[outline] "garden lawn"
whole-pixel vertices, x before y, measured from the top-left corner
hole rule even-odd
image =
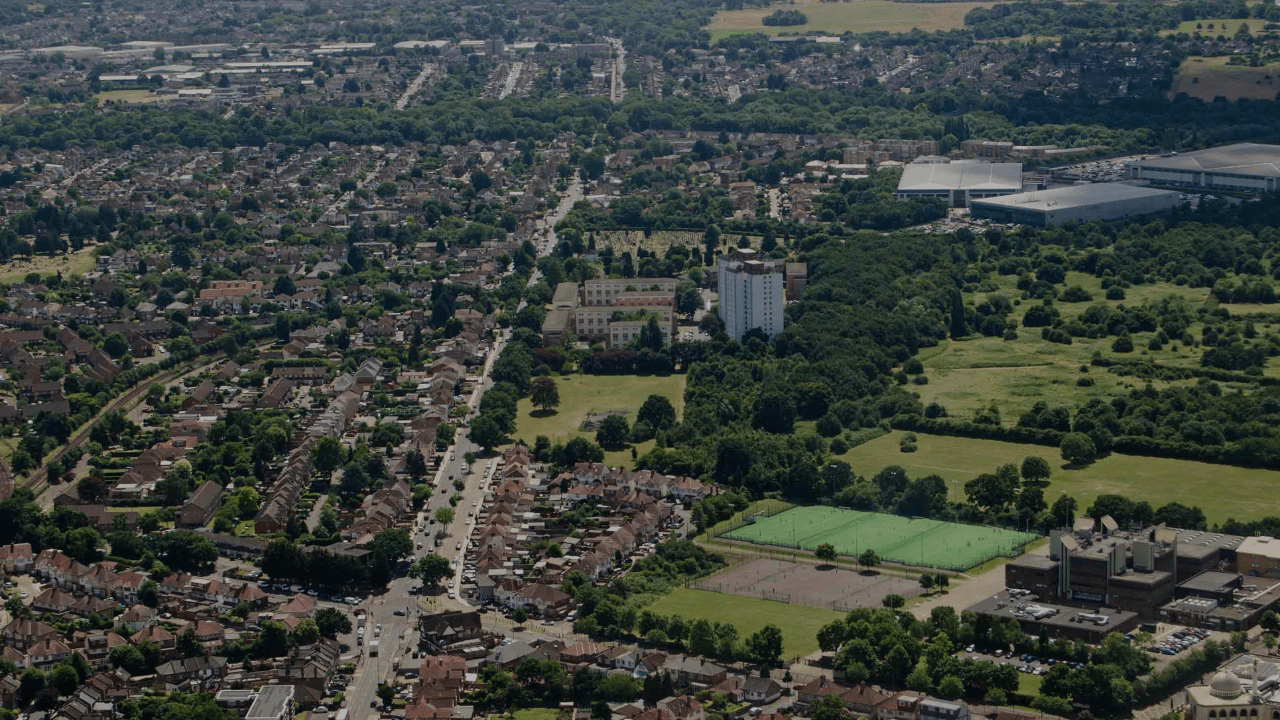
[[[543,708],[526,708],[515,710],[511,715],[516,720],[556,720],[558,713],[557,709]],[[497,717],[508,717],[508,715],[501,715]]]
[[[820,628],[833,620],[845,618],[845,613],[812,607],[684,588],[678,588],[649,606],[650,610],[662,615],[678,614],[686,620],[704,618],[713,622],[726,622],[735,625],[743,640],[767,624],[774,624],[781,629],[784,639],[784,660],[789,662],[791,658],[805,656],[818,650],[816,635]]]
[[[522,439],[532,448],[538,435],[546,435],[554,445],[581,436],[594,441],[595,432],[579,429],[589,413],[626,409],[628,424],[633,423],[640,407],[650,394],[659,394],[669,398],[679,417],[684,404],[685,374],[675,374],[664,376],[605,376],[574,374],[566,376],[552,376],[558,386],[560,403],[558,407],[545,417],[540,410],[535,412],[530,399],[521,399],[518,404],[516,429],[511,435],[513,440]],[[630,466],[630,449],[606,453],[606,462],[612,465]],[[641,455],[653,447],[653,441],[647,441],[636,446],[637,454]]]
[[[1202,508],[1210,525],[1232,517],[1241,520],[1255,520],[1274,512],[1268,504],[1257,502],[1280,483],[1280,472],[1174,459],[1112,454],[1082,468],[1065,469],[1057,447],[917,433],[917,452],[901,453],[898,443],[904,432],[895,431],[857,447],[841,456],[857,474],[870,478],[886,466],[899,465],[913,478],[935,474],[947,481],[950,500],[962,497],[964,483],[1005,463],[1021,463],[1026,456],[1037,455],[1047,459],[1054,472],[1045,494],[1048,504],[1064,493],[1076,498],[1080,504],[1077,514],[1082,514],[1099,494],[1118,493],[1136,501],[1145,500],[1156,508],[1174,500]]]

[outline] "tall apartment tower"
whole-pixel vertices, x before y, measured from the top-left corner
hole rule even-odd
[[[786,285],[784,274],[785,262],[758,259],[756,251],[751,249],[736,249],[729,255],[721,256],[718,262],[719,317],[725,324],[726,333],[739,342],[748,331],[759,327],[770,338],[783,329],[784,319],[783,313]]]

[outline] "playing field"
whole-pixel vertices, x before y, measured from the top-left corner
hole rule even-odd
[[[724,622],[734,625],[743,639],[768,624],[776,625],[782,630],[784,641],[784,659],[788,661],[798,656],[802,657],[818,650],[817,631],[825,624],[845,617],[845,613],[800,605],[791,605],[770,601],[683,588],[678,588],[650,605],[649,609],[661,615],[677,614],[686,620],[706,619],[712,622]]]
[[[1247,99],[1274,100],[1280,91],[1280,85],[1276,82],[1280,72],[1280,62],[1260,67],[1252,67],[1237,65],[1227,65],[1227,57],[1189,57],[1183,61],[1176,74],[1170,92],[1171,96],[1181,93],[1207,101],[1220,97],[1230,100]]]
[[[718,12],[708,27],[713,40],[732,34],[755,33],[774,35],[785,33],[793,34],[814,31],[836,34],[845,32],[862,33],[881,31],[904,33],[916,28],[926,31],[947,30],[963,27],[963,19],[968,12],[977,7],[989,7],[994,3],[968,2],[914,3],[883,0],[856,0],[852,2],[834,2],[824,3],[817,0],[801,0],[784,8],[800,10],[808,17],[808,23],[800,26],[763,26],[762,19],[778,7],[758,8]]]
[[[626,410],[628,424],[634,423],[637,412],[650,393],[668,397],[679,416],[684,404],[683,396],[686,378],[682,373],[665,376],[604,376],[575,374],[566,376],[553,376],[559,391],[560,405],[549,413],[535,411],[528,397],[518,402],[517,427],[511,439],[523,439],[531,448],[539,435],[546,435],[554,445],[579,436],[594,440],[595,432],[580,429],[588,413],[615,410]],[[631,466],[630,450],[606,452],[606,464]],[[651,440],[636,446],[638,456],[654,446]]]
[[[817,506],[796,508],[755,521],[725,534],[727,538],[763,544],[812,550],[825,543],[833,544],[839,554],[855,557],[870,548],[885,560],[909,565],[959,570],[965,570],[999,555],[1015,556],[1021,553],[1024,545],[1038,537],[1030,533],[921,518],[915,519],[883,513],[872,513]]]
[[[895,431],[852,449],[840,458],[851,464],[855,473],[869,478],[887,466],[900,465],[912,479],[935,474],[946,480],[951,498],[963,497],[963,484],[1006,463],[1020,464],[1028,456],[1041,456],[1050,463],[1053,473],[1044,498],[1051,504],[1062,494],[1077,498],[1081,515],[1099,494],[1113,493],[1149,502],[1155,509],[1173,500],[1203,508],[1209,523],[1220,523],[1231,517],[1241,520],[1255,520],[1274,512],[1268,504],[1258,502],[1280,484],[1280,472],[1183,460],[1113,453],[1084,467],[1065,467],[1056,448],[1028,444],[917,433],[917,451],[903,454],[898,443],[904,433]]]

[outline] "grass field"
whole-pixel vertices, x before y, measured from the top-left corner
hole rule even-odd
[[[768,624],[774,624],[782,630],[784,641],[784,658],[788,659],[809,654],[818,650],[816,635],[820,628],[833,620],[845,618],[845,613],[800,605],[788,604],[711,592],[679,588],[650,605],[650,610],[663,615],[679,614],[687,620],[704,618],[713,622],[727,622],[735,625],[743,639]]]
[[[1186,93],[1190,96],[1208,101],[1220,96],[1229,100],[1248,99],[1274,100],[1280,90],[1275,78],[1280,77],[1280,62],[1260,67],[1237,66],[1227,65],[1227,57],[1188,57],[1183,61],[1176,74],[1170,90],[1171,97],[1179,93]]]
[[[1011,530],[953,523],[921,518],[914,519],[883,513],[871,513],[820,506],[795,508],[766,518],[761,518],[724,535],[732,539],[813,550],[823,543],[831,543],[841,555],[856,556],[870,548],[886,560],[904,564],[963,571],[999,555],[1016,555],[1026,543],[1035,539],[1036,535]]]
[[[1146,349],[1153,332],[1134,334],[1135,351],[1122,355],[1110,350],[1114,338],[1075,338],[1071,346],[1043,341],[1037,328],[1019,328],[1018,339],[974,337],[960,341],[945,341],[936,347],[922,349],[918,356],[926,368],[927,385],[910,387],[924,403],[939,402],[955,417],[970,418],[975,411],[995,402],[1005,424],[1012,424],[1037,401],[1047,400],[1056,405],[1077,405],[1095,397],[1108,399],[1145,385],[1145,380],[1108,373],[1105,368],[1090,368],[1086,376],[1079,368],[1088,364],[1096,350],[1105,356],[1128,359],[1146,358],[1173,367],[1198,367],[1203,350],[1183,347],[1173,341],[1157,352]],[[1106,300],[1099,278],[1070,271],[1065,285],[1082,287],[1094,297],[1091,301],[1075,303],[1059,302],[1055,305],[1066,319],[1077,316],[1096,303],[1136,306],[1174,296],[1183,299],[1196,309],[1209,298],[1208,289],[1161,283],[1129,287],[1124,300]],[[990,295],[1019,298],[1015,277],[998,277],[999,292],[968,294],[965,301],[980,302]],[[1275,306],[1259,305],[1231,306],[1231,313],[1270,312]],[[1034,302],[1024,301],[1009,316],[1018,323]],[[1266,374],[1280,373],[1280,363],[1268,363]],[[1194,337],[1201,335],[1198,323],[1189,329]],[[1078,384],[1083,376],[1093,381],[1091,387]],[[1157,389],[1173,384],[1156,382]],[[1264,322],[1258,331],[1269,331]],[[1235,389],[1231,384],[1224,384],[1224,389]]]
[[[142,89],[134,89],[130,90],[118,90],[106,91],[98,93],[96,97],[98,106],[104,105],[109,101],[113,101],[117,103],[149,103],[158,101],[159,97],[152,94],[150,90]]]
[[[93,269],[96,261],[92,248],[86,248],[68,255],[50,256],[35,256],[29,260],[15,260],[0,266],[0,283],[11,283],[20,281],[29,273],[36,272],[46,275],[51,275],[59,271],[65,276],[82,274]]]
[[[628,423],[633,423],[637,412],[649,394],[659,394],[668,398],[679,415],[684,405],[683,396],[686,378],[682,373],[668,376],[612,376],[572,375],[554,378],[559,388],[560,404],[552,414],[535,413],[530,400],[526,397],[518,402],[517,427],[512,439],[523,439],[531,448],[538,434],[547,436],[553,444],[581,436],[594,440],[594,433],[579,430],[588,413],[626,409]],[[630,467],[630,449],[606,453],[606,463],[615,466],[622,465]],[[636,446],[638,456],[652,448],[653,440]]]
[[[1208,19],[1182,21],[1178,27],[1172,30],[1161,31],[1165,35],[1184,33],[1193,35],[1198,32],[1203,36],[1215,37],[1222,34],[1229,38],[1234,36],[1241,24],[1247,25],[1254,34],[1261,33],[1265,21],[1253,18],[1243,19],[1219,18],[1212,18]]]
[[[846,32],[861,33],[880,31],[905,33],[917,28],[928,32],[961,28],[966,13],[977,7],[989,7],[994,3],[986,2],[904,3],[885,0],[857,0],[853,2],[822,3],[817,0],[799,0],[794,4],[718,12],[708,27],[713,40],[732,34],[759,33],[771,35],[817,31],[835,34]],[[764,26],[761,20],[779,8],[801,10],[808,18],[808,23],[800,26]]]
[[[903,433],[896,431],[856,447],[841,457],[859,474],[870,477],[888,465],[900,465],[912,478],[935,474],[946,480],[954,498],[962,495],[964,483],[1005,463],[1021,463],[1026,456],[1044,456],[1054,470],[1045,498],[1050,504],[1063,493],[1077,498],[1082,513],[1098,494],[1117,493],[1146,501],[1156,508],[1174,500],[1201,507],[1210,523],[1221,522],[1229,517],[1250,521],[1275,512],[1267,504],[1257,502],[1280,483],[1280,472],[1203,463],[1194,461],[1112,454],[1083,468],[1064,469],[1057,449],[1036,445],[932,435],[917,433],[917,452],[901,453],[898,440]]]

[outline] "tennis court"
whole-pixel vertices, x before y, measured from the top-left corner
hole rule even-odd
[[[723,534],[725,538],[761,544],[812,550],[822,543],[831,543],[841,555],[856,557],[869,548],[885,560],[909,565],[957,570],[965,570],[998,556],[1017,556],[1036,535],[1012,530],[877,513],[813,506],[795,508],[767,517],[757,517],[738,528]]]

